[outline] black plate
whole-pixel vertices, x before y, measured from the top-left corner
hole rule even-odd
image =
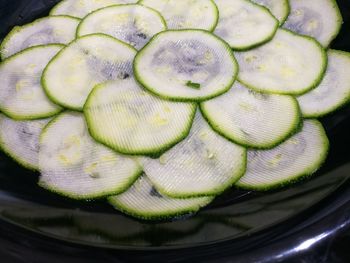
[[[327,161],[323,168],[313,177],[303,182],[281,190],[267,193],[260,193],[232,190],[220,197],[209,207],[205,209],[195,216],[171,222],[144,222],[136,220],[119,213],[103,202],[76,202],[65,199],[45,191],[37,186],[38,175],[23,169],[3,154],[0,155],[0,218],[4,224],[13,225],[29,230],[27,234],[35,232],[44,238],[48,237],[83,245],[124,250],[138,250],[143,251],[200,247],[205,245],[218,244],[227,241],[241,241],[256,237],[265,231],[273,231],[279,229],[284,225],[296,222],[306,214],[312,215],[317,212],[324,203],[336,193],[344,190],[344,185],[350,173],[350,158],[349,154],[350,138],[350,107],[346,106],[336,113],[322,120],[331,141],[331,150]],[[0,0],[0,39],[4,37],[13,26],[27,23],[39,17],[47,15],[51,7],[58,1],[32,0]],[[332,48],[350,51],[350,1],[338,1],[345,21],[342,31],[332,46]]]

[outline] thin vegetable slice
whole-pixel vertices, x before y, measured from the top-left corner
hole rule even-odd
[[[0,64],[0,78],[2,82],[0,92],[0,107],[1,111],[13,119],[22,120],[29,120],[50,117],[61,111],[61,108],[50,101],[45,94],[40,83],[40,79],[43,71],[49,61],[62,49],[62,45],[51,44],[51,45],[33,47],[25,50],[7,59]]]
[[[97,143],[90,137],[83,115],[79,113],[67,112],[60,115],[50,122],[41,135],[40,142],[39,165],[41,174],[39,185],[47,189],[74,199],[92,199],[121,193],[128,189],[137,179],[141,174],[142,171],[138,163],[133,159],[118,154],[104,146]]]
[[[227,44],[209,32],[201,30],[174,30],[160,33],[153,38],[137,55],[134,61],[134,70],[137,80],[149,91],[161,97],[182,101],[200,101],[209,99],[220,95],[228,90],[232,85],[236,78],[238,67],[236,61],[230,48]]]
[[[110,80],[127,78],[132,75],[132,65],[136,50],[123,42],[104,34],[92,34],[77,39],[59,53],[47,66],[43,74],[42,80],[43,86],[46,92],[51,99],[58,104],[70,109],[77,110],[82,110],[88,96],[95,85]]]
[[[279,24],[277,20],[267,9],[248,0],[216,0],[220,15],[219,21],[214,33],[226,41],[234,50],[244,50],[252,48],[268,41],[274,36]]]
[[[89,98],[84,108],[86,119],[92,136],[98,141],[121,153],[135,155],[156,155],[170,148],[175,144],[182,140],[188,135],[194,116],[196,108],[196,104],[166,101],[149,94],[139,87],[133,78],[102,84],[94,89]]]
[[[272,188],[289,184],[301,178],[312,174],[319,169],[325,160],[329,149],[329,141],[321,123],[315,120],[305,120],[302,131],[297,134],[279,146],[271,150],[259,151],[248,151],[248,163],[247,172],[237,184],[238,186],[246,189],[263,190],[268,190]]]
[[[248,89],[238,82],[236,82],[230,91],[223,95],[214,99],[201,104],[201,109],[204,115],[214,130],[215,130],[230,140],[242,145],[252,148],[272,148],[280,143],[290,136],[299,128],[301,117],[299,106],[295,98],[287,95],[268,94],[258,93]]]
[[[173,218],[174,217],[197,212],[199,209],[209,204],[213,199],[213,197],[204,197],[184,199],[175,199],[161,195],[152,185],[147,176],[142,176],[128,191],[120,195],[108,198],[109,202],[117,209],[132,216],[146,220]]]
[[[327,66],[327,54],[320,44],[310,37],[300,36],[287,30],[279,29],[273,40],[266,44],[256,49],[244,52],[234,52],[240,67],[239,77],[240,81],[250,88],[258,91],[285,94],[299,95],[305,93],[318,85],[321,81]]]
[[[142,48],[150,39],[154,35],[166,29],[166,25],[164,20],[158,12],[152,9],[143,6],[141,5],[131,4],[129,5],[118,5],[100,9],[92,13],[85,17],[79,26],[77,32],[78,37],[94,33],[102,33],[110,35],[131,45],[138,49]]]
[[[290,9],[289,0],[251,0],[254,2],[263,6],[264,6],[269,9],[272,14],[279,20],[280,24],[283,24],[287,18],[290,12]]]

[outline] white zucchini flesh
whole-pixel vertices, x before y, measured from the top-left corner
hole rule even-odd
[[[279,23],[275,17],[265,8],[247,0],[216,0],[220,15],[219,21],[214,33],[223,39],[235,50],[244,50],[249,49],[266,42],[273,37],[278,27]]]
[[[329,49],[328,52],[328,66],[324,77],[320,85],[308,93],[297,98],[298,100],[304,117],[309,118],[321,117],[330,113],[336,110],[345,104],[350,101],[350,53],[336,50]]]
[[[116,39],[104,34],[92,34],[77,39],[59,53],[54,59],[50,61],[43,74],[42,80],[43,86],[46,92],[51,99],[58,104],[73,110],[82,110],[87,98],[94,86],[105,81],[128,77],[132,75],[132,65],[136,50],[130,46]]]
[[[283,24],[287,18],[290,12],[290,9],[289,0],[251,0],[254,2],[263,6],[264,6],[269,9],[272,14],[279,20],[280,24]]]
[[[145,6],[134,4],[128,5],[120,5],[103,8],[92,13],[85,17],[78,27],[77,34],[78,37],[95,33],[103,33],[112,36],[129,44],[138,49],[142,48],[154,35],[162,31],[166,30],[166,25],[164,20],[158,12]]]
[[[30,47],[49,44],[67,44],[75,39],[76,30],[80,20],[72,17],[64,16],[52,16],[38,19],[31,23],[23,26],[18,26],[14,27],[10,33],[6,37],[3,41],[0,47],[0,53],[3,60],[21,51]]]
[[[146,0],[140,0],[138,3],[142,5],[147,6],[156,10],[165,18],[167,25],[169,29],[202,29],[210,31],[214,30],[217,24],[219,15],[217,7],[213,0]]]
[[[230,140],[247,147],[254,148],[272,148],[291,136],[299,127],[301,119],[300,111],[297,100],[293,97],[288,95],[268,94],[258,93],[248,89],[237,81],[232,88],[226,93],[214,99],[202,103],[201,108],[202,112],[214,130]]]
[[[321,123],[316,120],[306,120],[301,131],[282,144],[275,148],[270,150],[252,151],[248,151],[248,164],[246,173],[237,184],[238,186],[246,189],[263,190],[268,190],[275,187],[286,185],[301,178],[312,174],[319,169],[325,160],[329,149],[329,141]]]
[[[12,158],[20,164],[25,167],[32,170],[38,170],[38,166],[39,162],[38,160],[39,148],[39,138],[43,129],[52,118],[29,121],[18,121],[8,118],[4,115],[0,114],[0,146],[3,151]]]
[[[290,31],[279,28],[273,40],[266,44],[256,49],[244,52],[234,52],[240,67],[238,79],[243,83],[250,88],[258,91],[284,94],[299,95],[305,93],[318,85],[322,79],[327,66],[327,56],[326,52],[319,43],[309,37],[297,35]]]
[[[297,33],[310,36],[314,38],[320,42],[323,46],[327,47],[331,42],[338,34],[340,30],[343,21],[342,16],[335,0],[289,0],[291,8],[290,14],[287,20],[284,25],[285,28],[293,31]]]
[[[39,185],[49,190],[74,199],[92,199],[121,193],[128,189],[137,179],[141,175],[142,169],[134,159],[124,156],[118,154],[104,146],[97,143],[90,136],[85,122],[84,117],[81,113],[65,112],[60,115],[50,122],[43,132],[40,139],[39,166],[41,174]]]
[[[63,45],[49,44],[51,45],[32,47],[21,52],[3,61],[0,65],[0,77],[1,81],[0,98],[0,107],[1,111],[13,119],[22,120],[29,120],[43,118],[52,116],[61,111],[61,108],[49,100],[42,88],[40,81],[42,73],[48,62],[62,49]]]
[[[113,5],[137,3],[137,0],[64,0],[59,3],[51,10],[50,15],[68,15],[73,17],[82,18],[83,18],[90,13],[96,10]]]
[[[120,195],[107,198],[111,204],[117,209],[124,213],[128,214],[132,216],[146,220],[170,218],[183,215],[197,212],[201,208],[209,204],[214,198],[212,197],[202,197],[183,199],[175,199],[160,194],[154,187],[145,174],[127,191]]]
[[[163,100],[148,93],[138,86],[136,82],[132,77],[128,79],[105,83],[98,86],[92,91],[84,108],[84,111],[91,135],[98,141],[119,152],[132,155],[156,155],[166,150],[186,137],[191,127],[196,109],[196,104],[188,103],[175,102]]]
[[[230,142],[212,130],[200,113],[198,112],[189,135],[186,139],[162,155],[159,159],[145,158],[141,159],[145,173],[160,193],[175,198],[184,198],[200,196],[216,195],[221,193],[238,181],[245,172],[246,164],[246,155],[247,153],[245,148]]]
[[[149,91],[161,97],[181,101],[197,101],[206,100],[220,95],[228,90],[232,85],[236,78],[238,67],[232,51],[228,45],[214,35],[206,31],[200,30],[173,30],[157,34],[136,56],[134,62],[134,68],[135,76],[140,83]]]

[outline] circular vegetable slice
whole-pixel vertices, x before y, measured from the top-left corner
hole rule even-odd
[[[39,165],[41,173],[39,185],[49,190],[66,196],[75,199],[92,199],[110,195],[118,194],[128,189],[137,179],[141,174],[142,170],[136,161],[130,158],[119,155],[106,147],[95,142],[90,136],[83,115],[79,113],[67,112],[60,115],[50,122],[43,132],[40,139]]]
[[[210,31],[213,31],[217,25],[219,14],[217,7],[213,0],[146,0],[140,0],[138,3],[142,5],[147,6],[156,10],[165,18],[167,25],[169,29],[202,29]]]
[[[0,113],[0,142],[2,150],[8,155],[15,160],[20,164],[29,169],[34,170],[38,170],[39,137],[43,129],[51,119],[45,119],[30,121],[16,121],[6,117]]]
[[[293,97],[285,95],[269,94],[258,93],[248,89],[238,82],[236,82],[231,90],[225,94],[212,100],[202,103],[201,108],[202,112],[209,122],[213,129],[227,138],[239,144],[252,148],[272,148],[279,144],[294,133],[299,127],[301,119],[300,111],[297,100]]]
[[[95,139],[100,142],[121,153],[133,155],[155,155],[161,153],[170,148],[175,144],[187,137],[189,131],[193,120],[196,108],[196,104],[166,101],[149,94],[140,88],[133,78],[102,84],[93,90],[84,108],[84,111],[90,132]]]
[[[78,37],[94,33],[105,33],[123,41],[133,46],[137,49],[142,48],[150,39],[154,35],[162,31],[166,30],[166,25],[164,20],[158,12],[152,9],[139,5],[132,4],[128,5],[120,5],[103,8],[96,11],[86,16],[79,26],[77,32]]]
[[[237,184],[240,187],[248,189],[263,190],[268,190],[272,188],[285,185],[297,180],[304,176],[310,175],[320,168],[320,167],[325,160],[328,152],[329,142],[321,123],[315,120],[305,120],[302,131],[274,149],[262,151],[248,151],[248,163],[247,172]]]
[[[2,82],[2,86],[0,90],[0,110],[11,118],[19,120],[29,120],[49,117],[55,115],[62,110],[61,108],[51,102],[45,94],[40,83],[40,80],[43,70],[49,61],[62,49],[62,45],[51,44],[51,45],[33,47],[25,50],[7,59],[0,64],[0,78]]]
[[[327,54],[320,44],[310,37],[300,36],[287,30],[279,29],[273,40],[266,44],[256,49],[244,52],[234,52],[240,67],[239,77],[240,81],[250,88],[258,91],[284,94],[299,95],[305,93],[318,85],[322,79],[327,66]]]
[[[137,80],[149,91],[161,97],[181,101],[200,101],[209,99],[220,95],[228,90],[232,85],[236,78],[238,67],[236,61],[230,48],[227,44],[209,32],[200,30],[178,30],[174,31],[168,31],[157,34],[136,56],[134,62],[134,70]]]
[[[340,30],[343,21],[342,16],[335,0],[289,0],[291,7],[291,12],[287,20],[284,25],[284,27],[300,34],[307,35],[313,37],[319,41],[323,46],[327,47],[331,42],[338,34]]]
[[[279,24],[275,17],[265,8],[250,1],[246,0],[216,0],[220,15],[219,21],[214,33],[226,41],[234,50],[244,50],[252,48],[270,40],[275,34]]]
[[[325,75],[320,85],[308,93],[297,98],[301,108],[303,116],[309,118],[321,117],[330,113],[338,109],[350,100],[350,53],[334,50],[328,50],[328,67]]]
[[[92,34],[77,39],[64,49],[49,63],[44,72],[42,78],[42,83],[46,92],[51,99],[58,104],[70,109],[81,111],[88,96],[95,85],[110,80],[128,78],[132,73],[132,65],[136,50],[130,46],[116,39],[104,34]]]
[[[161,195],[152,185],[152,184],[146,176],[142,176],[129,190],[122,194],[117,196],[111,197],[108,200],[114,207],[122,212],[141,219],[148,220],[171,218],[185,214],[194,213],[198,211],[201,208],[209,204],[214,198],[212,197],[204,197],[184,199],[175,199]]]
[[[10,33],[6,37],[1,44],[0,49],[1,58],[4,59],[12,55],[30,47],[41,45],[52,44],[67,44],[75,39],[75,35],[77,27],[80,21],[79,19],[74,18],[66,16],[52,16],[38,19],[31,23],[23,26],[18,26],[14,27]]]
[[[238,181],[245,172],[246,164],[246,149],[242,147],[230,142],[213,131],[199,112],[198,112],[189,136],[183,141],[165,153],[158,159],[144,158],[142,161],[145,172],[154,185],[162,194],[175,198],[183,198],[199,196],[216,195],[221,193]]]
[[[251,0],[254,2],[263,6],[264,6],[269,9],[272,14],[279,20],[280,24],[283,24],[287,18],[290,12],[290,8],[289,1],[287,0]]]

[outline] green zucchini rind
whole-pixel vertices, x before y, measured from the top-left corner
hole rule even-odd
[[[272,14],[279,20],[281,26],[284,22],[285,22],[290,12],[290,7],[289,0],[251,0],[254,2],[260,5],[264,6],[269,9]]]

